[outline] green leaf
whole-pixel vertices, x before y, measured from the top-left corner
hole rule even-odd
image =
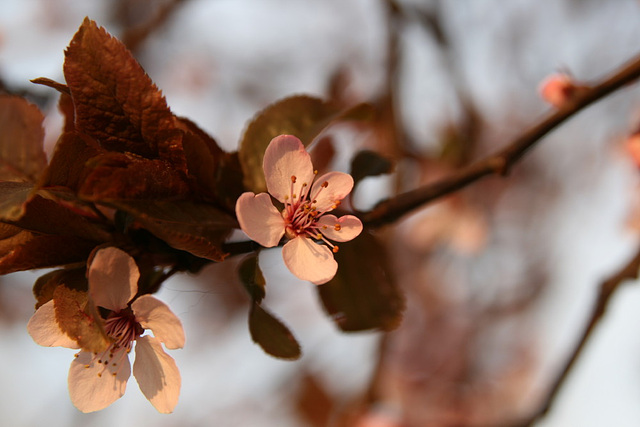
[[[263,110],[251,121],[245,132],[239,148],[239,158],[244,174],[244,184],[247,190],[258,193],[266,190],[266,185],[262,165],[265,150],[273,137],[283,134],[289,134],[298,137],[305,146],[309,145],[319,133],[335,120],[350,120],[363,118],[369,107],[365,103],[346,110],[317,98],[302,95],[289,97],[272,104]]]
[[[298,359],[301,355],[301,348],[297,341],[289,329],[279,320],[263,308],[258,303],[254,302],[249,313],[249,329],[252,339],[267,353],[275,357],[283,359],[292,360]]]
[[[42,124],[44,117],[36,106],[30,104],[23,98],[5,95],[0,95],[0,181],[24,181],[35,182],[46,166],[46,157],[43,147],[44,131]]]
[[[3,182],[0,182],[0,220],[13,221],[18,219],[23,215],[26,202],[30,199],[33,189],[33,184],[28,182],[12,182],[7,181]]]
[[[80,291],[66,287],[65,285],[59,285],[53,292],[54,307],[56,320],[61,330],[67,334],[71,339],[75,340],[82,349],[90,352],[99,353],[105,351],[111,342],[104,331],[103,322],[95,307],[89,301],[87,292]]]
[[[240,265],[238,271],[240,279],[251,297],[253,302],[260,303],[266,295],[265,289],[266,283],[258,262],[258,253],[250,255],[243,260]]]
[[[321,299],[326,310],[340,329],[344,331],[359,331],[375,329],[388,331],[398,326],[401,320],[404,307],[404,298],[395,282],[393,272],[389,265],[384,246],[369,232],[365,230],[354,240],[343,243],[335,257],[339,266],[336,276],[326,284],[317,287]]]
[[[363,150],[358,152],[351,162],[351,174],[354,180],[354,188],[363,178],[389,173],[392,171],[393,165],[391,161],[381,156],[376,152],[368,150]]]
[[[186,201],[119,201],[108,204],[129,213],[140,226],[164,241],[173,248],[189,252],[196,256],[216,261],[221,261],[226,257],[221,248],[222,244],[233,228],[237,228],[236,220],[224,212],[211,205],[195,203]]]

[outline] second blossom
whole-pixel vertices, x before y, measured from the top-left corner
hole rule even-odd
[[[241,228],[251,239],[266,247],[277,246],[284,235],[289,241],[283,246],[283,258],[290,271],[299,278],[317,284],[326,283],[334,277],[338,267],[333,255],[339,249],[333,242],[346,242],[358,236],[362,230],[362,222],[353,215],[336,216],[328,213],[338,207],[343,199],[350,193],[354,184],[352,177],[346,173],[331,172],[318,177],[313,167],[310,156],[299,139],[290,135],[280,135],[271,141],[265,152],[263,167],[269,194],[265,193],[256,194],[248,192],[242,194],[236,204],[236,213]],[[272,204],[270,195],[283,204],[282,213]]]

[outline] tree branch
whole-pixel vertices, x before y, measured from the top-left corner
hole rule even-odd
[[[608,77],[577,92],[575,96],[561,108],[551,112],[505,147],[492,155],[476,162],[443,179],[416,189],[401,194],[381,202],[372,210],[362,215],[361,219],[368,227],[376,227],[393,222],[417,208],[433,200],[461,189],[485,176],[494,175],[506,176],[515,163],[544,136],[557,126],[592,103],[603,98],[640,77],[640,55],[622,66]]]
[[[565,364],[552,384],[548,394],[539,409],[525,419],[510,425],[510,427],[530,427],[539,419],[548,413],[564,382],[584,348],[595,327],[602,318],[612,296],[622,283],[629,279],[630,280],[638,278],[638,274],[640,267],[640,249],[635,256],[619,271],[601,284],[599,294],[588,322],[585,327],[580,338]]]

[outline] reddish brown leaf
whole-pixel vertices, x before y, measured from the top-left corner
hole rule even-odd
[[[89,302],[87,292],[80,291],[66,287],[64,284],[56,287],[53,293],[53,297],[56,320],[59,326],[71,339],[75,340],[82,349],[86,351],[97,353],[105,351],[111,342],[104,331],[103,322],[94,306]]]
[[[26,181],[35,182],[46,166],[46,157],[43,148],[44,131],[42,127],[43,117],[38,108],[30,104],[23,98],[5,95],[0,95],[0,181]]]
[[[257,252],[246,257],[240,264],[238,268],[238,273],[240,280],[251,297],[252,301],[260,304],[266,295],[265,286],[266,288],[266,282],[259,265]]]
[[[250,309],[249,318],[249,330],[253,341],[260,345],[265,352],[275,357],[290,360],[298,359],[302,354],[300,346],[288,327],[269,312],[263,308],[255,301]]]
[[[55,201],[36,196],[25,204],[24,213],[21,218],[11,223],[27,230],[48,234],[74,236],[101,242],[107,241],[110,237],[110,233],[98,224]]]
[[[86,292],[88,288],[88,283],[86,277],[86,267],[83,265],[78,268],[54,270],[38,278],[33,287],[33,293],[36,299],[36,309],[52,299],[53,299],[55,289],[60,285],[64,285],[68,288]]]
[[[67,187],[77,192],[89,173],[86,164],[88,160],[97,156],[100,152],[100,148],[97,143],[87,136],[79,134],[75,132],[66,132],[61,135],[58,141],[50,163],[45,172],[40,187],[58,186]]]
[[[16,220],[23,215],[26,202],[32,197],[33,191],[33,184],[28,182],[22,182],[0,181],[0,219],[7,221],[11,221]]]
[[[187,164],[188,174],[190,178],[194,183],[196,189],[199,194],[203,193],[213,197],[216,193],[216,174],[224,152],[217,144],[215,140],[199,128],[196,124],[185,118],[176,118],[176,123],[184,132],[182,143]]]
[[[31,82],[35,84],[46,86],[52,88],[56,90],[62,94],[70,95],[70,91],[67,85],[60,83],[48,78],[40,77],[41,78],[32,79]]]
[[[243,183],[243,174],[239,159],[238,152],[224,153],[221,160],[216,178],[215,184],[216,198],[218,203],[230,211],[234,211],[236,202],[238,198],[245,190]]]
[[[340,245],[340,249],[335,256],[339,266],[336,276],[326,284],[316,287],[325,308],[339,328],[344,331],[359,331],[375,329],[388,331],[398,326],[402,318],[402,313],[404,309],[404,297],[395,282],[393,272],[389,264],[386,254],[386,248],[377,240],[373,234],[365,230],[355,239]]]
[[[164,97],[132,55],[121,42],[111,36],[94,22],[86,18],[65,52],[64,75],[75,105],[75,122],[77,130],[93,137],[108,151],[131,152],[150,159],[160,158],[168,161],[183,171],[186,167],[181,142],[181,132],[175,128],[173,116],[166,104]]]
[[[22,231],[22,229],[18,227],[8,224],[0,222],[0,241],[7,239],[16,235]]]
[[[129,154],[115,153],[108,153],[94,157],[86,164],[90,170],[79,190],[80,197],[86,200],[95,201],[102,201],[130,199],[177,199],[184,198],[190,191],[184,174],[174,168],[169,162],[159,159],[146,159]]]
[[[7,274],[12,272],[28,270],[39,268],[47,268],[79,262],[84,262],[95,246],[95,242],[79,238],[66,236],[39,235],[26,231],[21,232],[7,239],[0,241],[0,274]]]
[[[114,202],[110,205],[130,214],[139,225],[164,241],[169,245],[177,249],[189,252],[199,257],[221,262],[226,256],[221,248],[223,242],[237,224],[232,217],[213,206],[185,201],[148,201],[124,201]]]

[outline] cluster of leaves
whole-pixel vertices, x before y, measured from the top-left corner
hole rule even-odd
[[[86,262],[97,248],[111,245],[123,248],[135,258],[141,272],[139,294],[156,292],[167,270],[197,272],[204,264],[223,261],[228,255],[238,255],[224,242],[237,224],[234,214],[235,199],[244,191],[260,192],[266,190],[261,161],[269,141],[279,134],[294,134],[307,146],[332,122],[361,118],[368,108],[362,105],[347,109],[313,97],[296,96],[277,102],[258,114],[247,127],[237,152],[228,153],[194,123],[171,112],[162,94],[123,44],[86,18],[65,52],[64,84],[40,77],[33,82],[48,86],[60,92],[59,107],[65,118],[64,128],[48,164],[43,148],[42,113],[24,99],[4,94],[0,98],[0,274],[40,268],[58,268],[42,276],[33,287],[38,307],[53,298],[59,325],[86,350],[97,351],[106,346],[107,340],[87,302]],[[325,308],[342,330],[390,329],[397,324],[403,304],[386,261],[382,244],[368,230],[338,253],[339,273],[331,282],[317,289]],[[254,253],[243,262],[239,274],[252,300],[248,324],[253,338],[269,353],[277,357],[297,358],[301,349],[287,328],[261,305],[266,288]],[[358,180],[370,175],[388,172],[390,166],[371,153],[363,153],[354,160],[354,174]]]

